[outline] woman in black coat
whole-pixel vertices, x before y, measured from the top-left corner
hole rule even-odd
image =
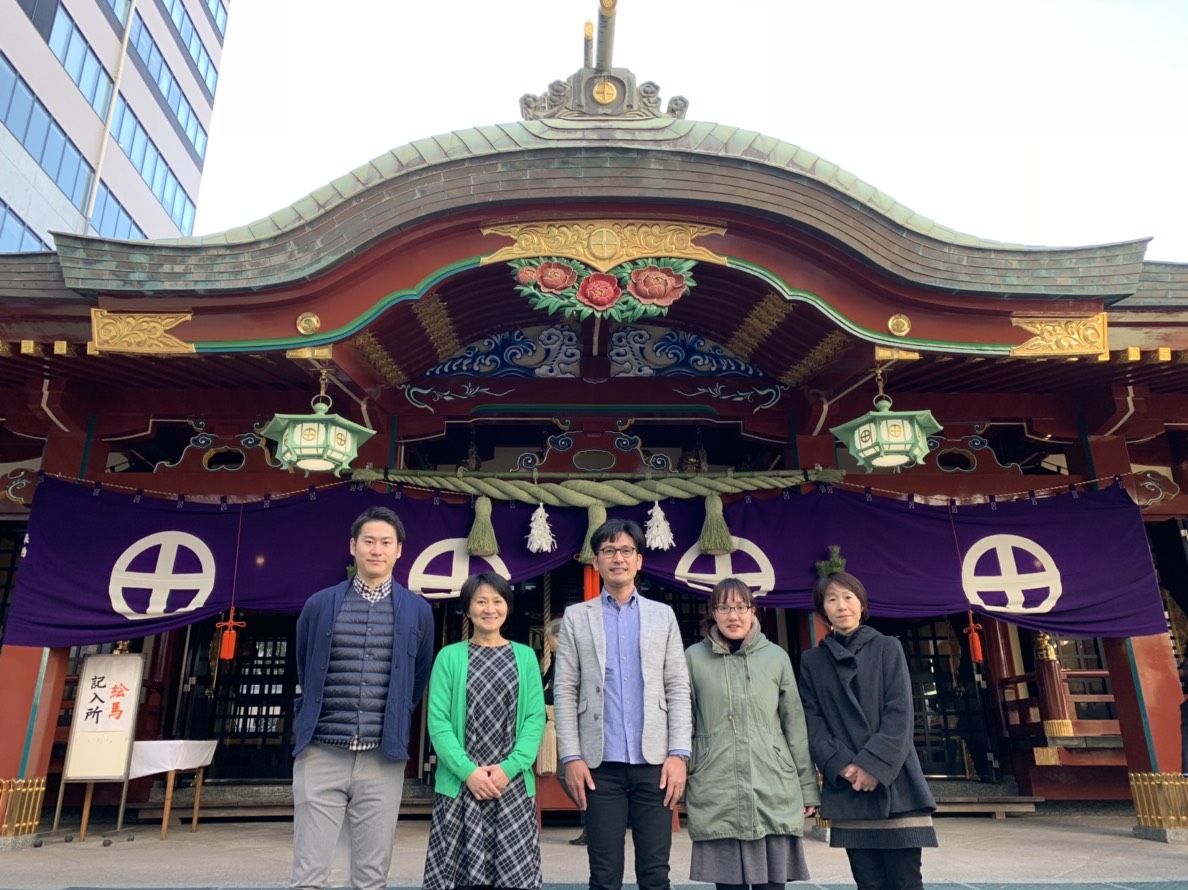
[[[931,815],[937,808],[915,752],[912,694],[907,662],[900,642],[863,624],[868,616],[866,591],[858,578],[839,570],[820,577],[814,590],[814,608],[829,624],[832,632],[802,656],[800,688],[808,729],[811,754],[823,778],[821,816],[831,821],[830,846],[845,848],[858,890],[922,890],[921,847],[938,845]]]

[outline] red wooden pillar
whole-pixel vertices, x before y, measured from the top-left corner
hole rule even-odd
[[[48,649],[5,644],[0,650],[0,675],[5,679],[0,685],[0,713],[6,715],[4,731],[0,731],[0,779],[23,779],[44,778],[47,773],[65,681],[69,649],[64,648]]]
[[[1005,677],[1018,675],[1011,647],[1008,627],[996,619],[985,615],[978,615],[978,621],[982,624],[984,637],[985,674],[990,678],[990,686],[994,699],[994,710],[997,718],[999,734],[1004,737],[1009,734],[1009,717],[1004,706],[1006,691],[1002,681]]]
[[[595,567],[591,563],[583,566],[584,600],[592,600],[599,596],[601,589],[601,579]]]
[[[1046,738],[1073,737],[1072,715],[1068,707],[1062,670],[1056,648],[1048,634],[1041,632],[1035,632],[1035,673],[1039,696],[1040,715]]]
[[[1103,639],[1128,770],[1132,772],[1180,772],[1180,732],[1179,705],[1183,699],[1169,636],[1163,634],[1149,637]],[[1129,486],[1133,484],[1129,474],[1131,466],[1125,441],[1120,436],[1086,436],[1092,468],[1098,478],[1120,475]],[[1132,555],[1136,559],[1150,560],[1149,552]]]
[[[0,734],[0,779],[21,780],[27,793],[36,795],[44,792],[67,673],[69,648],[27,647],[7,644],[0,648],[0,712],[5,718]],[[59,410],[47,439],[42,461],[43,470],[69,478],[96,479],[104,470],[109,449],[93,435],[93,425],[77,423],[65,410]],[[13,807],[27,802],[12,801]]]
[[[1183,698],[1168,635],[1107,639],[1103,640],[1129,772],[1180,772],[1181,745],[1179,706]]]

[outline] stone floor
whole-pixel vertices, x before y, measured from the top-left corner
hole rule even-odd
[[[1042,804],[1037,814],[997,820],[982,816],[943,816],[936,818],[940,848],[924,851],[924,876],[929,890],[1019,890],[1059,884],[1066,890],[1154,890],[1188,890],[1188,845],[1141,840],[1133,836],[1134,818],[1126,806],[1108,805],[1090,808]],[[130,824],[118,835],[104,833],[115,827],[93,822],[85,842],[63,840],[67,832],[78,833],[68,814],[58,835],[41,834],[41,845],[0,850],[0,888],[10,890],[75,890],[79,888],[150,888],[231,890],[241,888],[279,888],[285,886],[291,850],[291,822],[287,820],[230,822],[202,821],[194,834],[180,815],[172,821],[167,840],[160,840],[160,822]],[[564,816],[548,819],[540,840],[546,890],[580,890],[588,875],[585,849],[567,844],[579,829]],[[389,883],[394,888],[420,887],[429,819],[409,816],[399,823]],[[853,886],[844,852],[814,840],[805,840],[806,857],[813,881],[804,888]],[[688,885],[689,837],[683,830],[674,837],[672,878],[675,886]],[[341,864],[335,868],[336,885],[343,885]]]

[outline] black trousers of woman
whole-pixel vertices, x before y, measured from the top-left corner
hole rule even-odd
[[[922,851],[919,847],[899,849],[846,849],[852,872],[858,890],[924,890],[921,871]]]

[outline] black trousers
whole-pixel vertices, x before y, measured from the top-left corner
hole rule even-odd
[[[590,875],[590,890],[620,890],[623,884],[626,830],[630,825],[635,851],[635,874],[639,890],[670,890],[669,863],[672,840],[672,811],[663,805],[664,791],[659,788],[662,767],[655,765],[634,765],[618,762],[605,762],[591,771],[595,789],[587,791],[587,807],[585,818]]]
[[[852,872],[858,890],[924,890],[921,872],[922,852],[919,847],[900,849],[846,849]]]

